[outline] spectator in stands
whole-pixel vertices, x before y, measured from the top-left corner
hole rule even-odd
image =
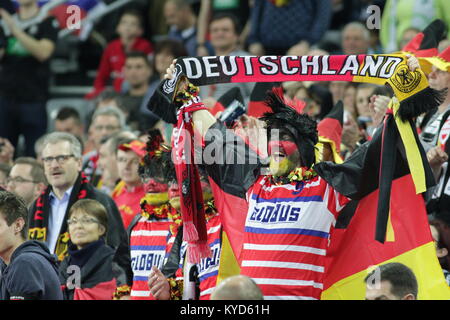
[[[143,184],[138,173],[139,164],[142,158],[145,154],[145,143],[138,140],[126,139],[121,141],[116,151],[118,173],[119,177],[124,183],[123,188],[116,188],[113,193],[112,197],[120,211],[125,229],[127,229],[135,215],[139,213],[141,209],[140,204],[140,200],[144,197],[145,193]]]
[[[436,246],[436,253],[443,271],[447,283],[450,287],[450,251],[450,226],[443,221],[438,219],[435,219],[430,222],[431,233]]]
[[[113,80],[113,86],[116,92],[120,92],[123,80],[123,67],[125,62],[126,54],[132,51],[141,51],[148,55],[153,52],[152,44],[147,40],[142,38],[143,30],[143,22],[141,14],[137,11],[130,9],[123,13],[117,26],[116,32],[119,36],[119,38],[109,43],[102,56],[96,78],[94,82],[94,90],[85,96],[88,100],[95,97],[104,90],[107,85],[110,78]]]
[[[0,163],[2,163],[12,165],[15,151],[14,147],[8,139],[0,137]]]
[[[418,29],[413,27],[410,27],[405,30],[402,35],[401,38],[399,45],[399,48],[404,48],[417,34],[421,32],[422,31]]]
[[[370,45],[370,35],[369,31],[362,23],[356,22],[351,22],[345,26],[342,32],[342,41],[341,45],[343,54],[348,55],[368,54],[368,52]]]
[[[91,182],[96,186],[102,173],[97,170],[98,152],[100,145],[100,141],[104,138],[114,133],[122,130],[125,126],[125,117],[121,110],[115,107],[111,106],[98,109],[94,112],[90,129],[91,134],[90,139],[92,138],[94,150],[84,155],[83,156],[83,163],[82,170]]]
[[[416,277],[411,269],[400,263],[394,262],[378,266],[363,280],[366,284],[366,300],[417,300],[418,290],[418,285]]]
[[[154,69],[159,79],[155,79],[151,84],[152,90],[155,90],[159,84],[163,79],[167,69],[175,58],[185,56],[188,54],[182,43],[179,41],[171,39],[165,39],[160,41],[155,44],[154,63]],[[154,127],[157,128],[161,131],[166,142],[170,143],[173,126],[164,122],[160,120]],[[150,115],[149,111],[145,111]],[[149,110],[146,107],[145,110]]]
[[[43,165],[34,158],[26,157],[21,157],[16,159],[8,177],[7,184],[7,190],[21,197],[29,208],[32,204],[45,189],[47,186],[47,182],[44,172]]]
[[[211,43],[217,56],[228,56],[249,55],[249,53],[238,48],[238,41],[241,28],[238,19],[232,14],[221,13],[212,18],[209,26],[210,38]],[[202,98],[211,97],[215,100],[217,100],[225,93],[234,87],[239,87],[245,101],[248,102],[249,98],[254,86],[254,83],[231,83],[227,84],[223,84],[207,86],[202,88]]]
[[[0,300],[61,300],[63,299],[59,284],[56,258],[49,251],[46,245],[37,241],[26,241],[27,237],[28,221],[28,212],[25,203],[18,196],[6,191],[0,191],[0,289]]]
[[[372,84],[359,84],[356,93],[356,101],[357,121],[359,125],[362,130],[367,130],[368,127],[372,125],[372,117],[370,107],[369,109],[370,98],[376,88],[376,86]]]
[[[117,164],[117,151],[120,140],[128,138],[133,140],[137,139],[136,135],[129,131],[121,131],[103,139],[102,138],[101,145],[99,151],[98,168],[102,171],[101,179],[97,187],[99,189],[105,192],[106,194],[111,195],[113,191],[116,187],[121,188],[124,183],[123,182],[119,185],[120,181]]]
[[[248,0],[238,1],[219,2],[208,0],[201,0],[200,8],[197,21],[197,56],[205,56],[211,54],[207,41],[209,37],[207,36],[210,23],[210,18],[218,14],[225,13],[234,15],[238,20],[240,26],[245,26],[242,31],[240,36],[239,45],[241,48],[245,45],[245,41],[248,35],[248,31],[250,24],[248,20],[250,12],[250,5]]]
[[[128,275],[130,271],[130,259],[128,242],[120,214],[114,202],[110,197],[94,188],[87,180],[81,172],[81,146],[79,142],[72,134],[55,132],[48,135],[44,142],[43,156],[44,170],[49,186],[31,206],[29,221],[30,225],[29,238],[47,243],[51,253],[55,253],[61,262],[68,253],[69,237],[67,226],[68,213],[74,202],[80,199],[93,199],[98,201],[107,209],[108,217],[108,233],[105,242],[116,250],[116,261]]]
[[[164,10],[164,14],[167,23],[170,29],[168,34],[169,38],[182,42],[189,56],[196,56],[197,50],[197,25],[196,27],[197,18],[190,5],[186,0],[168,0],[165,5]]]
[[[445,141],[439,141],[439,138],[441,129],[450,118],[450,93],[448,90],[450,87],[450,45],[438,55],[438,59],[430,60],[432,64],[432,72],[428,75],[429,87],[438,90],[448,89],[445,95],[445,99],[439,107],[435,110],[431,110],[424,118],[424,119],[420,125],[422,131],[419,136],[424,148],[427,152],[432,148],[438,145],[438,142],[445,145]]]
[[[181,42],[177,40],[169,39],[165,39],[158,41],[155,45],[154,59],[153,60],[154,64],[153,68],[156,74],[154,75],[159,79],[154,79],[159,83],[164,79],[164,75],[167,69],[175,58],[187,56],[188,54],[185,48]]]
[[[331,92],[333,100],[333,105],[336,105],[339,100],[341,100],[341,102],[344,98],[345,91],[348,82],[338,81],[333,81],[329,83],[329,91]]]
[[[297,45],[302,46],[315,44],[319,41],[328,28],[331,17],[331,4],[330,0],[292,0],[290,1],[255,1],[251,13],[251,23],[250,32],[248,40],[249,44],[249,52],[255,55],[283,55],[292,47]]]
[[[358,86],[353,83],[348,83],[344,91],[343,100],[344,105],[344,109],[348,112],[355,118],[357,117],[356,100],[356,95],[357,87]]]
[[[383,48],[386,53],[398,51],[402,47],[400,44],[401,38],[406,30],[411,27],[420,30],[424,30],[434,19],[441,19],[450,25],[450,21],[449,8],[450,2],[446,0],[387,0],[382,14],[380,32],[380,37]]]
[[[43,164],[42,160],[42,156],[43,142],[45,139],[46,135],[47,134],[43,135],[35,142],[34,148],[36,155],[36,160]]]
[[[7,181],[9,174],[11,170],[11,165],[10,165],[6,163],[0,163],[0,188],[6,189],[7,187]]]
[[[264,299],[261,291],[257,284],[250,278],[246,276],[242,275],[238,275],[229,277],[224,280],[216,287],[211,296],[211,300],[262,300]]]
[[[0,76],[0,137],[5,137],[15,146],[17,146],[19,135],[23,135],[25,139],[25,156],[34,156],[34,142],[47,131],[47,124],[46,102],[48,98],[48,86],[50,77],[49,60],[55,49],[55,43],[57,39],[58,25],[57,20],[51,17],[36,18],[40,11],[37,0],[18,1],[19,6],[18,13],[12,16],[2,8],[0,14],[3,23],[0,29],[0,57],[1,61]]]
[[[112,300],[114,295],[119,292],[118,288],[126,284],[126,277],[121,271],[114,261],[115,250],[106,244],[105,240],[108,229],[108,214],[105,207],[98,201],[90,199],[81,199],[74,203],[69,212],[69,218],[67,221],[71,244],[68,250],[69,254],[62,262],[59,269],[60,282],[62,287],[65,300]],[[80,271],[80,277],[78,287],[73,285],[71,278],[74,272],[74,267],[78,267]]]
[[[124,74],[125,81],[129,84],[129,88],[122,96],[122,103],[127,109],[129,113],[127,123],[132,129],[144,132],[153,126],[159,119],[156,115],[150,116],[148,112],[145,113],[140,110],[147,109],[147,104],[153,94],[155,88],[150,86],[150,80],[153,75],[152,65],[145,54],[141,52],[132,52],[127,55],[125,63]]]
[[[65,132],[73,134],[79,138],[83,141],[84,139],[84,128],[79,112],[75,109],[71,107],[67,106],[68,107],[63,107],[59,110],[55,119],[55,131],[60,132]]]

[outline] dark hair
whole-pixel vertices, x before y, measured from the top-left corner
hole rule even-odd
[[[234,29],[236,35],[240,35],[242,28],[240,23],[238,19],[234,14],[230,13],[220,12],[222,13],[218,13],[213,16],[210,22],[210,26],[214,21],[225,19],[230,19],[233,25]]]
[[[141,13],[137,10],[133,8],[128,8],[130,9],[126,9],[121,15],[119,21],[126,15],[130,15],[135,17],[139,20],[138,21],[140,28],[143,28],[144,24],[143,17]]]
[[[69,219],[77,211],[81,211],[89,215],[94,216],[105,229],[105,234],[102,236],[105,237],[108,230],[108,218],[106,209],[99,201],[91,199],[80,199],[74,203],[71,207],[69,211]]]
[[[393,97],[394,93],[391,87],[389,86],[377,86],[373,92],[373,95],[380,95],[387,96],[391,98]]]
[[[21,231],[21,237],[25,240],[27,239],[28,223],[28,210],[24,200],[20,197],[10,192],[6,191],[0,191],[0,212],[5,218],[7,225],[10,226],[18,219],[21,218],[24,220],[24,225]]]
[[[126,54],[126,59],[140,58],[144,60],[144,61],[148,67],[151,67],[151,64],[147,54],[143,53],[145,52],[137,51],[132,51]]]
[[[64,121],[65,120],[70,118],[74,118],[77,122],[77,123],[81,123],[81,119],[80,115],[78,111],[72,107],[68,106],[65,106],[60,109],[59,110],[55,119],[56,120]]]
[[[318,141],[317,123],[307,115],[298,113],[295,109],[286,104],[279,89],[275,88],[267,92],[267,97],[264,103],[273,110],[269,112],[264,113],[260,120],[265,121],[267,126],[268,138],[272,129],[285,129],[294,139],[300,152],[301,164],[309,168],[315,163],[315,146]]]
[[[364,280],[367,284],[368,279],[372,277],[376,271],[380,273],[380,281],[388,281],[391,285],[391,293],[397,297],[401,298],[408,294],[413,294],[416,299],[418,294],[418,285],[417,280],[412,270],[405,265],[397,262],[394,262],[381,265],[371,272],[369,274]]]
[[[436,228],[439,238],[437,242],[437,247],[440,248],[446,248],[448,252],[447,256],[440,258],[439,259],[440,264],[443,269],[449,270],[450,268],[450,226],[443,221],[439,219],[434,219],[429,222],[429,223]]]
[[[178,41],[179,40],[169,39],[167,38],[156,42],[155,47],[154,55],[158,54],[162,52],[167,51],[171,54],[176,58],[184,56],[187,56],[187,52],[182,42]]]
[[[33,181],[37,183],[43,183],[47,185],[47,180],[45,174],[43,165],[38,161],[34,158],[28,157],[19,157],[14,161],[14,165],[23,164],[30,165],[31,167],[30,175],[31,175]]]

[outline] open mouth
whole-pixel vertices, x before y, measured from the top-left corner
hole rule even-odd
[[[282,152],[275,152],[271,154],[272,158],[276,161],[281,161],[286,158],[286,154]]]
[[[62,176],[63,173],[61,172],[54,172],[50,175],[55,178]]]

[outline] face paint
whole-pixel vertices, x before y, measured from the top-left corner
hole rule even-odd
[[[165,183],[158,182],[154,179],[150,179],[145,183],[144,184],[144,189],[146,193],[156,193],[167,192],[168,190],[168,185]]]
[[[276,176],[280,176],[287,175],[290,171],[294,170],[296,166],[295,162],[293,162],[288,158],[284,158],[284,159],[280,161],[276,161],[275,159],[271,157],[270,162],[269,168],[272,175]]]
[[[169,201],[168,194],[167,192],[163,192],[161,193],[150,193],[146,195],[146,199],[147,201],[150,205],[160,205],[168,202]]]
[[[169,199],[175,198],[178,197],[179,199],[180,195],[180,191],[177,183],[171,183],[169,187],[168,192]]]
[[[290,141],[283,140],[281,141],[274,140],[269,142],[268,147],[268,151],[269,155],[271,155],[277,152],[283,153],[284,155],[288,156],[292,154],[298,149],[296,144],[294,142]]]

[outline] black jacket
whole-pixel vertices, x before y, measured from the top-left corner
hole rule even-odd
[[[111,300],[116,287],[126,284],[126,276],[114,260],[115,250],[110,247],[101,239],[90,244],[78,251],[74,245],[69,246],[69,254],[62,262],[59,268],[59,276],[65,300],[83,299],[102,300]],[[79,288],[75,288],[75,270],[78,266],[79,270]]]
[[[62,300],[63,298],[58,277],[57,259],[55,255],[51,255],[45,243],[37,241],[26,241],[15,250],[11,258],[10,264],[7,267],[2,261],[0,280],[0,300]]]

